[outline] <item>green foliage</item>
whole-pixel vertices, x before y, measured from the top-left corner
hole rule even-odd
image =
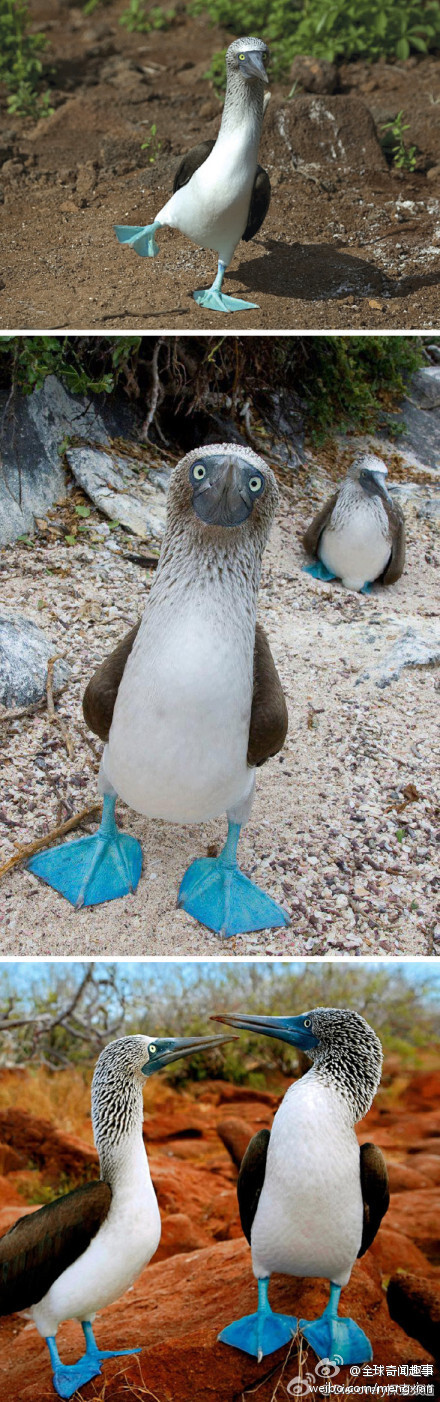
[[[316,337],[305,343],[305,354],[297,383],[306,400],[312,436],[319,443],[332,431],[344,432],[353,427],[372,431],[404,394],[407,378],[424,363],[421,345],[409,337],[355,336],[351,337]],[[394,432],[400,431],[397,421],[394,426]]]
[[[308,54],[330,60],[360,57],[372,60],[387,56],[405,60],[411,52],[424,53],[440,46],[440,0],[403,0],[397,5],[395,0],[301,0],[249,0],[191,0],[190,13],[197,14],[206,11],[212,21],[237,34],[261,34],[270,47],[274,72],[285,71],[296,54]],[[218,86],[221,55],[216,54],[208,74]]]
[[[153,6],[150,10],[146,11],[144,0],[130,0],[128,9],[121,15],[119,23],[130,32],[141,32],[146,33],[155,30],[166,30],[170,28],[177,12],[173,9],[164,10],[162,6]]]
[[[40,87],[43,69],[42,57],[48,41],[42,33],[33,34],[29,32],[29,14],[26,0],[0,0],[0,82],[4,84],[8,90],[7,109],[10,114],[36,117],[49,116],[54,109],[50,105],[50,93]]]
[[[148,159],[149,163],[154,163],[158,156],[162,147],[162,142],[156,139],[157,137],[157,124],[153,123],[150,128],[150,133],[141,147],[141,150],[147,150],[149,153]]]
[[[390,157],[392,164],[399,169],[413,171],[416,165],[417,149],[416,145],[406,146],[403,134],[409,130],[409,123],[403,123],[404,114],[402,109],[393,120],[383,125],[380,129],[384,134],[381,144],[386,155]]]
[[[27,393],[41,389],[47,376],[52,374],[60,378],[72,394],[111,393],[115,388],[120,376],[127,368],[132,356],[139,349],[140,337],[121,337],[113,346],[107,341],[105,348],[105,368],[100,374],[96,374],[96,343],[89,348],[86,341],[79,344],[78,350],[71,337],[60,338],[49,336],[40,336],[21,338],[9,336],[0,336],[0,354],[12,361],[12,381],[22,392]]]

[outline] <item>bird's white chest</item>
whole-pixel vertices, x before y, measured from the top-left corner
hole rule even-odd
[[[90,1319],[100,1310],[118,1298],[131,1286],[157,1249],[160,1240],[161,1222],[156,1196],[151,1180],[145,1152],[141,1146],[138,1169],[134,1164],[114,1187],[110,1210],[107,1217],[83,1254],[54,1283],[44,1298],[31,1312],[38,1329],[45,1335],[54,1334],[61,1320],[72,1318],[81,1321]]]
[[[168,609],[164,616],[159,608],[147,612],[120,686],[108,743],[104,756],[104,772],[120,796],[134,809],[149,816],[182,823],[207,820],[231,808],[249,793],[254,772],[246,765],[252,697],[254,628],[231,616],[230,610],[214,609],[208,598],[201,594],[192,602],[188,597],[182,610]]]
[[[318,1081],[311,1072],[289,1089],[274,1119],[268,1151],[265,1179],[252,1229],[251,1242],[254,1271],[257,1276],[278,1272],[300,1276],[322,1276],[342,1285],[347,1282],[361,1242],[363,1215],[359,1162],[359,1147],[351,1123],[338,1095]]]
[[[186,185],[176,192],[156,217],[159,221],[177,228],[200,246],[215,250],[224,262],[228,262],[246,227],[257,164],[258,144],[254,126],[244,124],[234,130],[220,135],[212,152]]]
[[[361,589],[364,583],[374,581],[384,570],[390,557],[391,545],[388,515],[382,502],[378,496],[368,498],[364,492],[351,488],[346,494],[341,492],[329,525],[323,532],[319,544],[319,556],[328,569],[335,573],[348,588]]]

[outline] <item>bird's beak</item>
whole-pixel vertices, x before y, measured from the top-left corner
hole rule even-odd
[[[292,1045],[297,1046],[305,1050],[318,1046],[318,1040],[313,1034],[310,1028],[304,1028],[304,1016],[296,1017],[273,1017],[243,1014],[238,1016],[222,1015],[213,1015],[213,1020],[219,1021],[237,1029],[264,1035],[282,1040]]]
[[[269,80],[263,62],[261,54],[257,51],[247,53],[244,61],[240,66],[241,71],[244,71],[246,77],[257,78],[268,84]]]
[[[224,1034],[213,1037],[192,1037],[183,1039],[173,1038],[156,1039],[151,1045],[155,1050],[150,1052],[149,1060],[142,1068],[142,1074],[147,1075],[159,1070],[180,1058],[218,1046],[236,1039]]]
[[[369,494],[374,494],[375,487],[380,489],[378,490],[390,500],[390,495],[387,486],[386,479],[386,475],[380,471],[376,472],[371,469],[364,469],[360,475],[360,481],[365,491]]]

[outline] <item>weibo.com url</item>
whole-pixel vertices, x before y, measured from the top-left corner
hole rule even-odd
[[[329,1379],[324,1383],[315,1386],[315,1392],[322,1396],[346,1395],[350,1397],[354,1395],[384,1397],[390,1394],[394,1397],[398,1396],[423,1398],[434,1397],[434,1385],[400,1383],[392,1382],[386,1383],[338,1384]],[[290,1396],[297,1397],[302,1395],[297,1391],[291,1391]],[[287,1392],[289,1396],[289,1386]]]

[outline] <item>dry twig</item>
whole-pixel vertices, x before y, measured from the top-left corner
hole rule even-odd
[[[96,801],[79,813],[53,829],[49,833],[27,845],[20,848],[0,869],[0,879],[16,866],[49,845],[56,839],[77,828],[81,823],[101,809],[101,801]]]

